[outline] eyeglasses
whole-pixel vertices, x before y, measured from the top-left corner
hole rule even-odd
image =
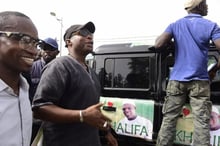
[[[29,35],[17,32],[10,32],[4,31],[0,31],[0,37],[6,37],[12,40],[17,41],[18,41],[20,47],[25,49],[32,48],[37,48],[38,44],[39,46],[40,40],[38,39],[36,39],[32,37]]]
[[[89,35],[93,35],[93,33],[92,33],[87,29],[82,29],[72,34],[72,36],[77,35],[84,36],[82,37],[87,37]]]

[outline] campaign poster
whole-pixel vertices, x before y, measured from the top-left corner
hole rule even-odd
[[[182,109],[182,111],[180,117],[178,119],[176,128],[176,132],[175,143],[187,145],[190,145],[192,143],[193,129],[194,129],[193,124],[193,119],[191,106],[188,104],[186,104]]]
[[[154,100],[145,100],[133,99],[119,98],[105,97],[101,97],[100,101],[105,104],[102,108],[102,112],[112,120],[112,127],[115,131],[117,133],[122,135],[126,135],[135,137],[139,137],[148,140],[152,140],[153,125],[154,113]],[[192,145],[194,127],[193,124],[193,118],[191,106],[187,104],[183,106],[181,114],[177,122],[176,130],[176,134],[174,143],[188,145]],[[210,146],[220,146],[220,105],[213,105],[212,108],[210,123]]]
[[[176,132],[175,143],[187,145],[191,145],[192,144],[193,136],[193,132],[194,128],[193,123],[193,119],[192,110],[189,104],[186,104],[182,109],[182,113],[178,120],[176,128]],[[213,105],[212,107],[210,123],[210,146],[220,146],[220,106],[218,105]]]
[[[105,104],[102,108],[102,112],[112,120],[112,127],[115,131],[118,134],[125,135],[142,138],[148,140],[152,140],[153,127],[154,109],[154,101],[152,100],[145,100],[133,99],[119,98],[101,97],[100,101]]]
[[[210,146],[220,146],[220,106],[218,105],[213,105],[212,108],[210,123]]]

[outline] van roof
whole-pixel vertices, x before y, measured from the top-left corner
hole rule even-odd
[[[102,45],[98,47],[94,50],[94,54],[107,54],[111,53],[109,54],[116,53],[126,53],[133,52],[131,53],[138,52],[144,52],[149,51],[149,48],[153,46],[151,45],[136,44],[132,43],[122,43],[120,44],[112,44]]]

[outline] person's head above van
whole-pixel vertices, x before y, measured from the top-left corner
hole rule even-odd
[[[208,7],[206,1],[207,0],[186,0],[184,4],[184,8],[188,13],[192,13],[199,14],[203,16],[206,16],[208,13],[207,8],[208,10]]]
[[[184,6],[185,10],[190,11],[191,10],[200,4],[203,0],[186,0]]]

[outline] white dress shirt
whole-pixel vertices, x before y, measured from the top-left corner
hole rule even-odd
[[[1,79],[0,80],[0,146],[30,146],[31,133],[32,127],[32,113],[31,106],[28,95],[28,90],[29,86],[26,80],[21,75],[20,80],[20,82],[19,95],[16,95],[10,87]]]

